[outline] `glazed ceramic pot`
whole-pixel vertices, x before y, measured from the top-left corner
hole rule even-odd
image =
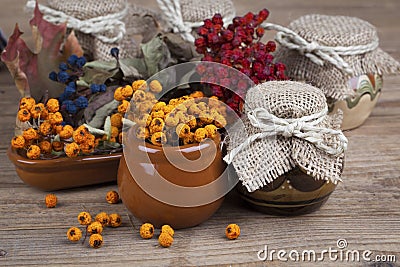
[[[371,113],[377,102],[381,93],[383,82],[382,76],[375,74],[370,74],[364,75],[350,79],[349,83],[351,87],[355,92],[355,96],[344,100],[340,100],[335,102],[329,101],[328,103],[330,112],[335,113],[338,109],[342,110],[343,114],[343,120],[341,128],[343,130],[347,130],[352,129],[358,127],[364,123]]]
[[[219,178],[225,179],[225,173],[226,165],[223,161],[220,146],[220,136],[214,139],[208,139],[199,144],[193,144],[181,146],[158,147],[137,139],[130,134],[133,127],[127,134],[127,140],[124,144],[124,154],[121,160],[118,173],[118,185],[119,193],[124,204],[133,215],[143,222],[149,222],[158,228],[167,223],[176,229],[195,226],[205,221],[215,213],[223,202],[223,196],[213,200],[216,191],[220,190],[217,185],[212,184]],[[187,194],[184,188],[195,189],[209,184],[209,190],[200,194],[205,199],[211,199],[203,204],[201,200],[198,205],[189,202],[200,196],[197,191]],[[210,160],[204,168],[197,165],[202,163],[197,160],[200,156]],[[156,182],[150,189],[146,189],[144,183]],[[175,203],[171,198],[176,199]]]
[[[7,151],[8,158],[15,166],[16,171],[21,180],[25,183],[41,190],[48,191],[71,188],[116,181],[119,163],[122,153],[103,155],[81,156],[74,158],[60,157],[60,158],[44,160],[31,160],[21,155],[15,150],[10,147]]]
[[[305,214],[318,210],[328,199],[330,195],[335,189],[336,185],[328,181],[320,180],[316,180],[312,177],[307,175],[298,168],[296,168],[279,177],[271,183],[264,186],[264,187],[253,192],[249,193],[246,188],[239,184],[237,186],[237,190],[242,199],[252,207],[257,210],[268,214],[289,216]]]

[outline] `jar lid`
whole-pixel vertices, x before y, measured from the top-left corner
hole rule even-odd
[[[309,42],[316,42],[322,45],[333,47],[338,46],[351,46],[366,45],[379,40],[376,29],[373,25],[366,21],[355,17],[341,16],[334,16],[315,14],[310,14],[301,17],[291,22],[288,27]]]
[[[280,44],[275,53],[275,60],[286,65],[286,75],[294,80],[307,82],[321,89],[327,98],[335,100],[343,100],[356,94],[348,81],[352,78],[367,74],[374,74],[379,75],[400,73],[400,63],[379,48],[379,40],[376,29],[372,24],[359,18],[343,16],[332,16],[316,14],[309,14],[301,17],[291,22],[287,28],[277,25],[269,25],[270,29],[277,30],[276,40]]]
[[[289,81],[271,81],[256,86],[247,92],[245,104],[245,114],[242,121],[236,123],[229,131],[229,137],[227,155],[224,159],[227,163],[232,163],[243,185],[251,192],[264,186],[297,166],[306,173],[318,180],[328,180],[334,183],[341,181],[340,177],[343,169],[344,151],[347,146],[347,141],[340,129],[342,114],[327,115],[327,106],[325,97],[320,89],[304,83]]]
[[[98,17],[102,17],[106,15],[118,13],[125,9],[128,3],[127,0],[109,0],[105,1],[93,0],[84,0],[86,1],[74,0],[63,1],[55,0],[47,0],[48,5],[49,7],[62,12],[80,20],[85,20]]]

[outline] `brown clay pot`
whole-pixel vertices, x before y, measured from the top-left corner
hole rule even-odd
[[[32,160],[18,154],[17,151],[10,147],[7,151],[8,158],[15,166],[16,171],[21,180],[25,183],[40,190],[49,191],[71,188],[116,181],[119,163],[122,153],[104,155],[82,156],[74,158],[60,157],[60,158],[44,160]]]
[[[208,139],[200,144],[193,144],[181,146],[159,147],[153,145],[139,140],[129,134],[132,130],[127,132],[127,141],[124,145],[124,155],[121,159],[118,174],[118,185],[119,193],[124,204],[131,213],[137,218],[143,222],[147,222],[151,223],[156,227],[160,227],[165,224],[169,224],[176,229],[192,227],[204,222],[216,212],[222,203],[224,198],[223,196],[203,205],[195,206],[176,205],[162,199],[147,191],[145,191],[139,181],[153,181],[161,178],[154,174],[158,172],[160,176],[173,186],[175,185],[188,188],[197,187],[210,184],[218,178],[225,175],[226,164],[222,161],[222,154],[219,145],[220,141],[220,137],[213,139]],[[178,194],[174,189],[170,191],[162,186],[155,186],[153,193],[157,194],[167,194],[178,198],[182,200],[196,198],[195,194],[190,195]],[[195,160],[199,158],[200,153],[207,158],[213,157],[207,167],[199,171],[184,171],[197,168]],[[220,188],[215,188],[204,193],[204,197],[212,196],[214,190],[218,191]],[[132,158],[128,167],[127,160],[127,153],[133,153],[128,158]],[[189,161],[176,159],[183,155]],[[213,142],[216,146],[216,150],[209,149]],[[171,164],[171,159],[175,163]]]
[[[317,180],[301,171],[299,168],[296,168],[279,177],[271,183],[251,193],[248,192],[246,188],[239,184],[237,186],[237,190],[242,199],[243,199],[253,208],[257,210],[268,214],[289,216],[305,214],[318,210],[328,199],[330,195],[335,189],[336,185],[328,181],[322,180]]]

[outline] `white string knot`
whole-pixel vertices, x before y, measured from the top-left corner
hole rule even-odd
[[[268,30],[276,30],[277,32],[275,39],[279,44],[288,48],[291,50],[297,50],[303,55],[309,58],[313,62],[318,65],[323,66],[324,62],[328,62],[335,66],[339,69],[349,74],[354,74],[354,70],[349,65],[343,58],[343,56],[360,55],[375,50],[379,45],[379,38],[374,39],[371,43],[363,45],[345,46],[336,46],[334,47],[322,45],[315,41],[309,42],[293,31],[285,27],[270,23],[263,23],[262,26]]]
[[[66,22],[68,27],[82,32],[86,34],[90,34],[94,36],[104,43],[116,43],[122,40],[126,32],[125,23],[122,21],[127,14],[129,9],[128,5],[120,12],[97,17],[92,18],[85,20],[80,20],[72,16],[68,15],[61,11],[55,10],[49,7],[39,4],[39,8],[41,12],[45,15],[44,17],[47,21],[55,24],[64,23]],[[33,10],[36,4],[36,0],[28,0],[26,6],[28,9]]]
[[[346,150],[348,141],[341,131],[318,126],[326,117],[328,110],[327,105],[321,112],[295,119],[286,119],[277,117],[270,113],[265,108],[257,108],[247,113],[247,116],[252,126],[260,129],[260,132],[252,135],[245,139],[241,144],[234,148],[224,157],[224,161],[229,164],[233,161],[234,157],[253,142],[258,139],[279,135],[286,137],[286,138],[295,137],[308,141],[326,153],[331,155],[338,156]],[[335,144],[326,144],[324,136],[338,136],[338,142]]]
[[[178,0],[157,0],[158,5],[163,12],[174,33],[179,33],[183,39],[189,42],[194,42],[195,38],[192,34],[193,28],[199,27],[203,25],[203,21],[196,22],[192,22],[184,21],[182,15],[180,1]],[[233,13],[227,16],[223,17],[223,21],[225,25],[229,24],[236,15]]]

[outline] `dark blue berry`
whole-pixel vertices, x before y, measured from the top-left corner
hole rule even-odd
[[[119,49],[117,47],[113,47],[110,52],[113,57],[118,58],[119,56]]]
[[[49,73],[49,79],[53,81],[57,81],[57,73],[54,71],[53,71]]]
[[[100,86],[97,84],[91,84],[90,87],[91,91],[93,94],[96,93],[100,91]]]
[[[88,102],[87,98],[83,96],[79,96],[75,101],[75,105],[79,108],[86,108],[88,106]]]
[[[61,71],[66,71],[68,68],[67,64],[63,62],[62,61],[59,65],[60,72]]]
[[[59,97],[59,102],[62,103],[69,97],[65,94],[65,93],[64,91]]]
[[[85,57],[79,57],[76,61],[76,65],[78,68],[82,68],[86,63],[86,61]]]
[[[69,74],[68,73],[64,71],[60,71],[57,76],[58,81],[62,83],[66,83],[67,82],[69,78]]]
[[[74,66],[75,65],[78,58],[78,56],[74,54],[72,55],[67,59],[67,63],[71,66]]]
[[[66,109],[68,113],[73,114],[75,114],[77,112],[77,108],[73,101],[71,100],[66,100],[62,102],[62,106],[65,106],[65,110]]]
[[[74,82],[69,82],[68,85],[69,86],[75,89],[76,89],[76,83]]]
[[[66,96],[67,97],[71,96],[74,92],[75,94],[75,88],[68,86],[64,89],[64,93]]]
[[[99,85],[100,89],[100,92],[105,92],[107,88],[105,84],[101,84]]]

